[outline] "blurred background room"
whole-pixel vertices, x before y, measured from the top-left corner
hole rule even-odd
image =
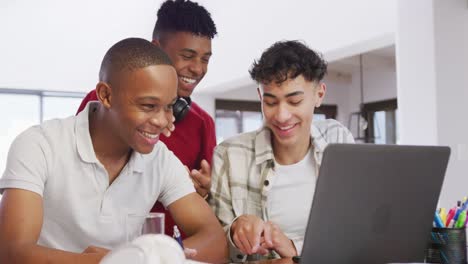
[[[449,207],[453,201],[467,195],[468,177],[468,24],[468,0],[291,0],[287,1],[255,0],[197,0],[209,10],[217,25],[219,35],[213,39],[213,54],[206,77],[196,88],[193,99],[215,119],[218,143],[236,134],[257,129],[263,122],[255,83],[249,79],[248,69],[261,52],[276,41],[296,39],[305,41],[312,49],[322,52],[329,65],[329,72],[325,79],[327,93],[324,103],[315,114],[315,119],[334,118],[349,128],[358,142],[382,144],[449,145],[452,152],[440,200],[440,206]],[[0,7],[0,170],[3,174],[10,144],[17,135],[28,127],[49,119],[74,115],[82,99],[97,84],[98,72],[103,55],[112,44],[126,37],[140,37],[150,40],[160,0],[125,1],[121,0],[44,1],[1,0]]]

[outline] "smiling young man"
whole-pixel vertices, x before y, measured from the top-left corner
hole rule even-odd
[[[316,53],[300,42],[294,41],[276,42],[263,53],[259,61],[254,63],[250,72],[251,76],[259,85],[258,91],[262,105],[264,126],[257,131],[245,133],[223,142],[215,148],[213,160],[211,206],[225,229],[230,246],[230,259],[234,262],[243,262],[246,258],[253,259],[267,257],[290,257],[300,254],[323,151],[328,143],[350,143],[354,141],[350,132],[338,122],[331,120],[313,122],[314,107],[319,107],[325,95],[326,87],[322,81],[327,69],[326,62]]]
[[[197,250],[196,259],[213,262],[221,262],[228,251],[224,232],[206,202],[196,193],[190,178],[182,163],[159,140],[160,133],[172,122],[172,107],[177,97],[177,74],[168,56],[158,47],[143,39],[132,38],[120,41],[110,48],[103,59],[96,91],[99,102],[90,102],[78,116],[61,119],[56,119],[28,129],[16,138],[11,147],[5,172],[0,180],[0,192],[4,193],[0,206],[0,263],[84,263],[98,263],[107,251],[127,241],[127,234],[137,233],[143,222],[131,220],[131,215],[147,215],[157,199],[169,209],[179,227],[189,236],[184,242],[184,246]]]
[[[191,94],[208,71],[208,64],[212,54],[211,41],[218,32],[209,12],[203,7],[194,2],[183,0],[168,0],[163,3],[158,11],[158,17],[154,28],[152,42],[166,52],[172,61],[178,75],[178,86],[177,93],[178,97],[174,109],[174,114],[176,118],[175,129],[168,137],[161,135],[161,139],[167,146],[189,169],[195,188],[200,195],[206,198],[209,192],[211,184],[211,170],[210,166],[214,149],[216,145],[215,128],[213,120],[206,111],[190,99]],[[171,235],[174,222],[160,202],[154,206],[153,211],[166,212],[166,234]],[[79,108],[78,113],[83,110],[88,102],[98,100],[94,89],[84,99]]]

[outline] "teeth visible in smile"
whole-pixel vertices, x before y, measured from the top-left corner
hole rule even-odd
[[[283,130],[288,130],[292,128],[293,126],[294,128],[294,125],[290,125],[290,126],[283,127],[279,127],[279,129],[285,131]]]
[[[194,79],[186,77],[181,76],[180,79],[187,83],[192,84],[194,84],[196,81],[196,79]]]
[[[153,139],[157,138],[159,134],[152,134],[142,131],[140,131],[141,134],[148,138]]]

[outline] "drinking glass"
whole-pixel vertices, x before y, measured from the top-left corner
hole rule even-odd
[[[127,242],[131,242],[136,238],[142,235],[147,234],[164,234],[164,225],[165,217],[164,213],[150,213],[145,215],[131,214],[127,215],[126,224],[126,238]]]
[[[146,217],[143,224],[141,231],[141,234],[164,234],[165,227],[164,225],[165,221],[165,217],[164,213],[149,213]]]

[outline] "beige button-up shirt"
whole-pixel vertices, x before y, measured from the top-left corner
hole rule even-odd
[[[241,253],[231,240],[230,231],[231,224],[237,217],[247,214],[255,215],[268,222],[267,205],[267,198],[273,182],[274,172],[274,156],[271,141],[271,132],[267,127],[263,127],[259,130],[242,134],[224,141],[215,148],[212,167],[212,181],[210,205],[224,228],[230,245],[230,259],[234,262],[241,262],[246,260],[247,256]],[[325,147],[330,143],[354,143],[352,133],[337,121],[329,119],[321,121],[315,121],[312,126],[311,132],[313,156],[317,165],[315,169],[315,175],[317,175]],[[303,244],[303,238],[292,240],[296,247]],[[250,256],[249,260],[258,259],[260,256]],[[272,257],[277,257],[274,251]]]

